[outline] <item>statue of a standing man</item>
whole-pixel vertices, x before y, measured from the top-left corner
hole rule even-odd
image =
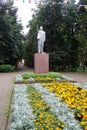
[[[38,53],[43,53],[44,43],[46,39],[46,34],[44,30],[43,32],[43,28],[44,27],[40,26],[40,31],[39,29],[37,37],[38,41]]]

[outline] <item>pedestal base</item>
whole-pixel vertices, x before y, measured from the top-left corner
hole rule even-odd
[[[35,73],[43,74],[44,73],[48,73],[49,71],[49,54],[45,53],[35,53],[34,56],[34,67]]]

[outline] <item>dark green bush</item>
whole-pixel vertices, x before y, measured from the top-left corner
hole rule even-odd
[[[0,72],[11,72],[15,70],[15,67],[11,65],[0,65]]]

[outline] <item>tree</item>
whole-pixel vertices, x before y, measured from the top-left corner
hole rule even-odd
[[[78,56],[80,66],[83,68],[84,71],[86,64],[87,66],[87,58],[86,60],[87,54],[87,9],[86,11],[85,7],[84,7],[79,10],[79,14],[77,19],[78,23],[78,33],[75,34],[75,38],[79,41]]]
[[[83,5],[87,4],[87,0],[80,0],[80,3],[85,4]]]
[[[79,36],[79,21],[78,21],[80,13],[79,7],[76,5],[75,5],[73,0],[65,4],[64,1],[57,0],[54,1],[46,2],[46,4],[42,5],[39,6],[39,10],[34,14],[33,18],[30,22],[29,24],[30,30],[27,36],[27,38],[26,40],[28,49],[26,52],[27,54],[30,53],[32,54],[32,58],[35,52],[36,48],[37,41],[36,40],[36,36],[37,32],[36,27],[41,25],[43,26],[45,31],[46,31],[46,41],[44,49],[46,52],[50,54],[50,69],[56,71],[59,69],[65,70],[66,69],[70,67],[78,67],[79,65],[78,51],[80,46],[81,46],[80,42],[77,37],[78,34]],[[31,63],[31,57],[27,58],[29,59]],[[32,50],[31,48],[29,53],[29,47],[30,49],[32,45]],[[84,37],[86,36],[83,33]],[[33,61],[32,59],[32,63],[33,65]],[[29,65],[29,62],[28,63]]]
[[[5,4],[1,6],[0,11],[0,64],[6,64],[17,65],[17,63],[21,58],[21,54],[24,53],[20,51],[24,50],[22,48],[23,35],[21,34],[22,26],[21,24],[17,22],[17,15],[16,17],[17,10],[14,6],[13,8],[13,2],[9,1],[9,3],[5,3]]]

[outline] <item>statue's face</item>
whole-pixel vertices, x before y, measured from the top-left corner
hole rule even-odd
[[[40,30],[43,30],[43,28],[44,27],[40,26]]]

